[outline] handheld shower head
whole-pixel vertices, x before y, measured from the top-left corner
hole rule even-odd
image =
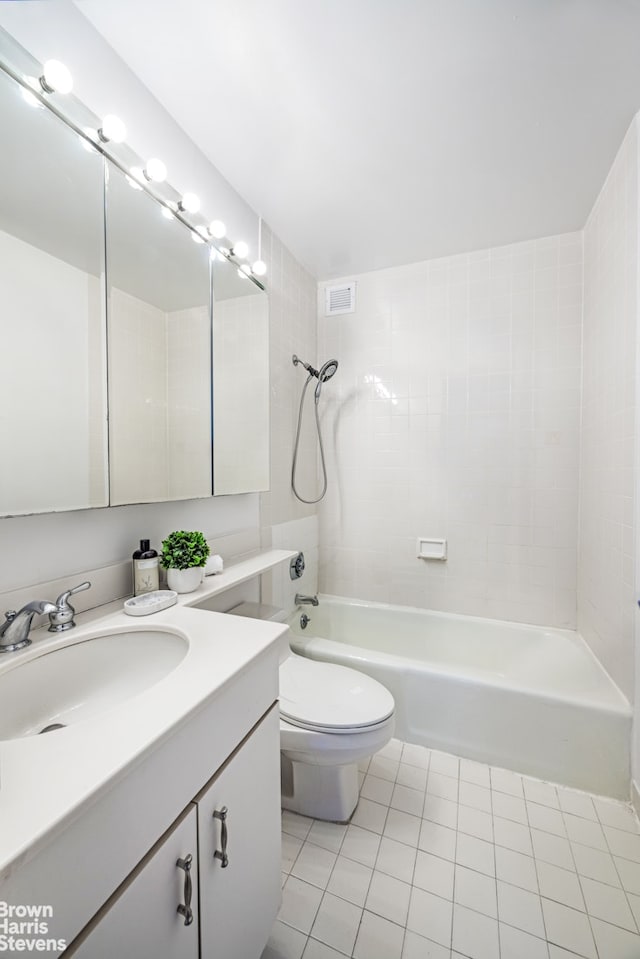
[[[322,385],[336,373],[338,366],[338,360],[332,359],[323,364],[317,374],[318,380],[315,391],[315,399],[316,405],[319,401]]]

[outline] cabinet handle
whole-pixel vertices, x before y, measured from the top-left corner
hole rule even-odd
[[[176,863],[177,867],[184,870],[184,904],[179,904],[177,908],[177,912],[184,917],[184,925],[187,926],[191,925],[193,921],[193,912],[191,908],[192,890],[192,882],[190,873],[192,864],[192,855],[190,854],[184,859],[179,858]]]
[[[228,810],[225,805],[221,810],[215,810],[212,818],[221,820],[221,850],[214,851],[214,859],[221,860],[221,868],[226,868],[229,862],[227,854],[228,831],[226,822]]]

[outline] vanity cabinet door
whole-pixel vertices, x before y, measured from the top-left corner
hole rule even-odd
[[[275,704],[196,799],[198,810],[200,889],[201,959],[259,959],[269,936],[280,905],[281,895],[279,709]]]
[[[113,959],[117,957],[131,957],[137,959],[199,959],[198,926],[197,833],[197,817],[195,805],[190,804],[175,825],[152,849],[62,956],[77,959]]]

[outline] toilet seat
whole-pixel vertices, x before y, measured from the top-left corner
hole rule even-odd
[[[280,711],[282,719],[292,725],[313,731],[345,735],[360,731],[372,731],[385,725],[394,712],[395,704],[392,696],[388,690],[374,679],[348,667],[316,661],[307,660],[297,655],[293,655],[280,665]]]

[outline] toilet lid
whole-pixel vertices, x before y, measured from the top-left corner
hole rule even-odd
[[[345,666],[309,660],[297,655],[291,655],[280,667],[280,712],[283,719],[295,725],[335,732],[379,725],[393,714],[395,705],[392,695],[383,685],[366,675]]]

